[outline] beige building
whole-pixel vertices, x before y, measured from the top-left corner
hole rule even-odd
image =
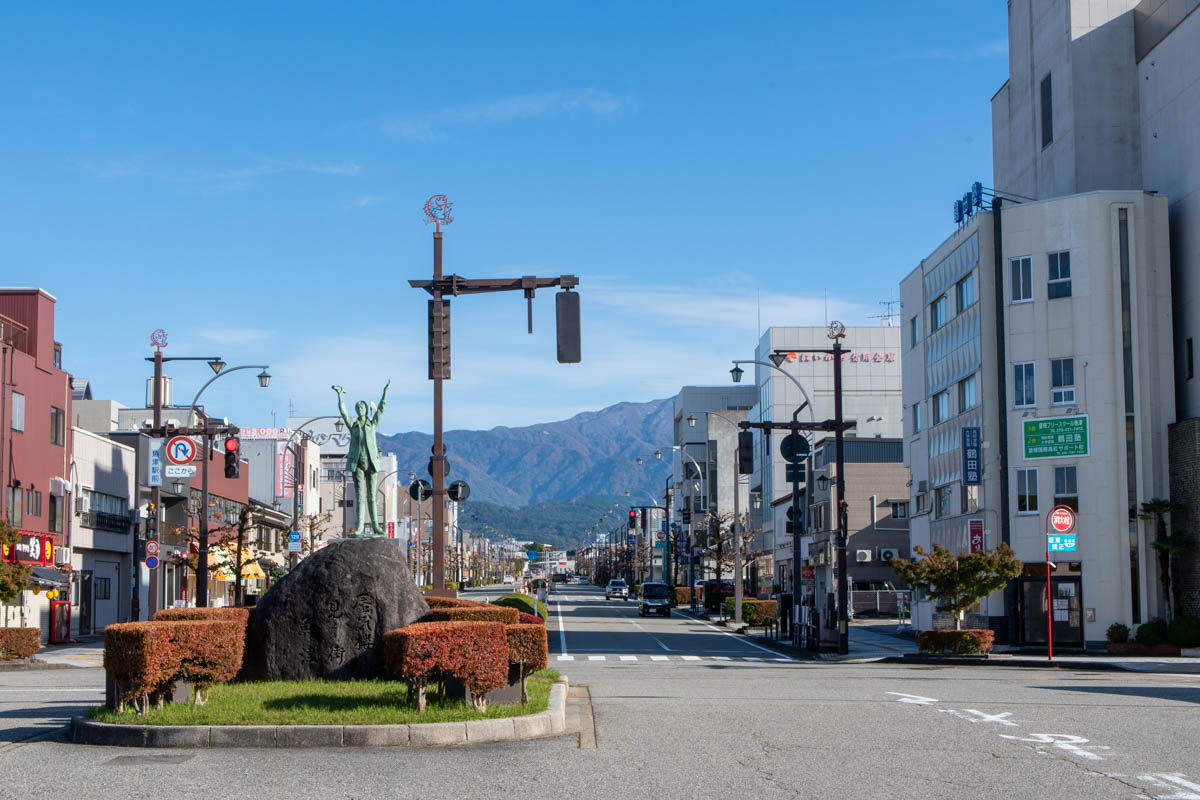
[[[1168,496],[1167,428],[1174,420],[1170,262],[1165,198],[1137,191],[1101,191],[1011,206],[974,216],[902,281],[905,454],[911,473],[911,543],[928,549],[934,542],[957,552],[1009,543],[1026,566],[1026,575],[980,604],[978,624],[986,624],[1014,644],[1046,642],[1046,514],[1054,505],[1077,508],[1076,550],[1055,554],[1053,594],[1054,641],[1065,645],[1100,642],[1111,622],[1135,624],[1164,613],[1150,523],[1130,514],[1149,499]],[[916,602],[913,622],[921,629],[936,625],[931,602]]]

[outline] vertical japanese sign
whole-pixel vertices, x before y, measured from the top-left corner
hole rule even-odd
[[[277,441],[275,456],[276,463],[275,476],[276,481],[275,496],[282,498],[291,498],[292,496],[294,478],[292,473],[293,467],[293,456],[285,441]]]
[[[981,429],[977,427],[963,427],[962,432],[962,473],[964,485],[977,485],[981,483],[981,459],[980,455]]]
[[[163,459],[162,450],[164,441],[163,438],[153,437],[149,439],[148,446],[149,450],[148,473],[147,485],[151,487],[161,487],[163,474]]]
[[[970,553],[983,552],[985,548],[984,535],[984,524],[982,519],[973,519],[969,521],[969,531]]]

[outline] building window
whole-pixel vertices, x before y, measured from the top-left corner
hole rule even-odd
[[[1016,470],[1017,484],[1017,513],[1037,513],[1038,507],[1037,468],[1021,469]]]
[[[64,516],[63,511],[65,498],[57,496],[51,495],[49,505],[48,532],[60,533],[63,532],[63,526]]]
[[[111,579],[107,577],[95,577],[93,588],[95,600],[107,600],[111,599]]]
[[[956,283],[956,313],[961,313],[975,303],[975,277],[973,271]]]
[[[949,486],[935,488],[934,493],[934,519],[941,519],[950,515],[951,503],[951,487]]]
[[[974,374],[962,380],[958,384],[958,413],[961,413],[976,406],[978,401],[977,392],[977,379]]]
[[[54,367],[58,369],[62,369],[62,347],[61,343],[55,342],[53,346],[53,358],[52,362]]]
[[[934,426],[948,419],[950,415],[949,398],[949,389],[936,394],[932,399],[933,421]]]
[[[42,492],[31,489],[25,491],[26,499],[25,515],[37,517],[42,517]]]
[[[1011,299],[1013,303],[1031,301],[1033,297],[1032,292],[1032,259],[1027,257],[1010,260],[1011,286]]]
[[[23,514],[24,502],[23,493],[20,487],[5,487],[5,506],[9,524],[15,527],[20,527],[23,523]]]
[[[915,316],[910,319],[910,346],[915,347],[919,342],[919,316]]]
[[[930,307],[931,333],[936,331],[946,324],[947,310],[948,301],[946,296],[942,295],[933,302]]]
[[[1051,401],[1053,405],[1073,404],[1075,400],[1075,395],[1073,369],[1073,358],[1051,359],[1052,383],[1052,394]]]
[[[962,514],[972,513],[978,510],[979,485],[963,485],[961,493],[960,510]]]
[[[908,502],[901,502],[893,501],[889,504],[891,505],[891,516],[895,519],[906,519],[908,516]]]
[[[912,433],[914,434],[918,433],[922,429],[921,406],[918,401],[911,406],[912,416]]]
[[[1051,74],[1047,74],[1042,80],[1040,87],[1042,148],[1046,147],[1053,142],[1052,94]]]
[[[1065,505],[1078,512],[1079,508],[1077,482],[1077,468],[1074,466],[1054,467],[1055,489],[1055,505]]]
[[[1071,280],[1070,255],[1069,251],[1051,253],[1048,257],[1048,299],[1072,297]]]
[[[1035,364],[1031,362],[1014,364],[1014,407],[1031,407],[1036,404],[1035,385]]]
[[[11,393],[12,408],[11,423],[11,430],[24,432],[25,428],[25,396],[15,391]]]
[[[65,444],[65,412],[61,409],[51,406],[51,413],[50,427],[51,437],[51,443],[60,446]]]

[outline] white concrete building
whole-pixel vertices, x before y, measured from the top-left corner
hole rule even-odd
[[[1138,191],[1090,193],[1003,207],[997,253],[994,212],[977,213],[901,282],[906,459],[911,471],[911,544],[928,549],[936,543],[956,552],[993,548],[1007,541],[1026,566],[1025,576],[981,604],[979,621],[1013,643],[1045,643],[1045,514],[1056,503],[1078,508],[1077,552],[1057,554],[1053,591],[1056,644],[1098,642],[1111,622],[1137,623],[1162,613],[1150,523],[1131,518],[1130,510],[1150,498],[1167,496],[1167,426],[1174,418],[1167,199]],[[916,603],[913,622],[921,629],[936,624],[928,601]]]

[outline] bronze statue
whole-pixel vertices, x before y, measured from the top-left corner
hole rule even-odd
[[[351,438],[345,469],[354,476],[357,509],[355,530],[349,536],[353,538],[386,535],[378,520],[378,508],[375,498],[375,481],[381,460],[376,441],[377,428],[385,406],[390,379],[385,386],[380,400],[373,416],[368,416],[368,404],[360,399],[355,405],[357,418],[352,420],[347,411],[344,401],[345,390],[339,385],[331,386],[338,396],[338,409],[349,430]],[[368,512],[370,517],[373,534],[363,533]]]

